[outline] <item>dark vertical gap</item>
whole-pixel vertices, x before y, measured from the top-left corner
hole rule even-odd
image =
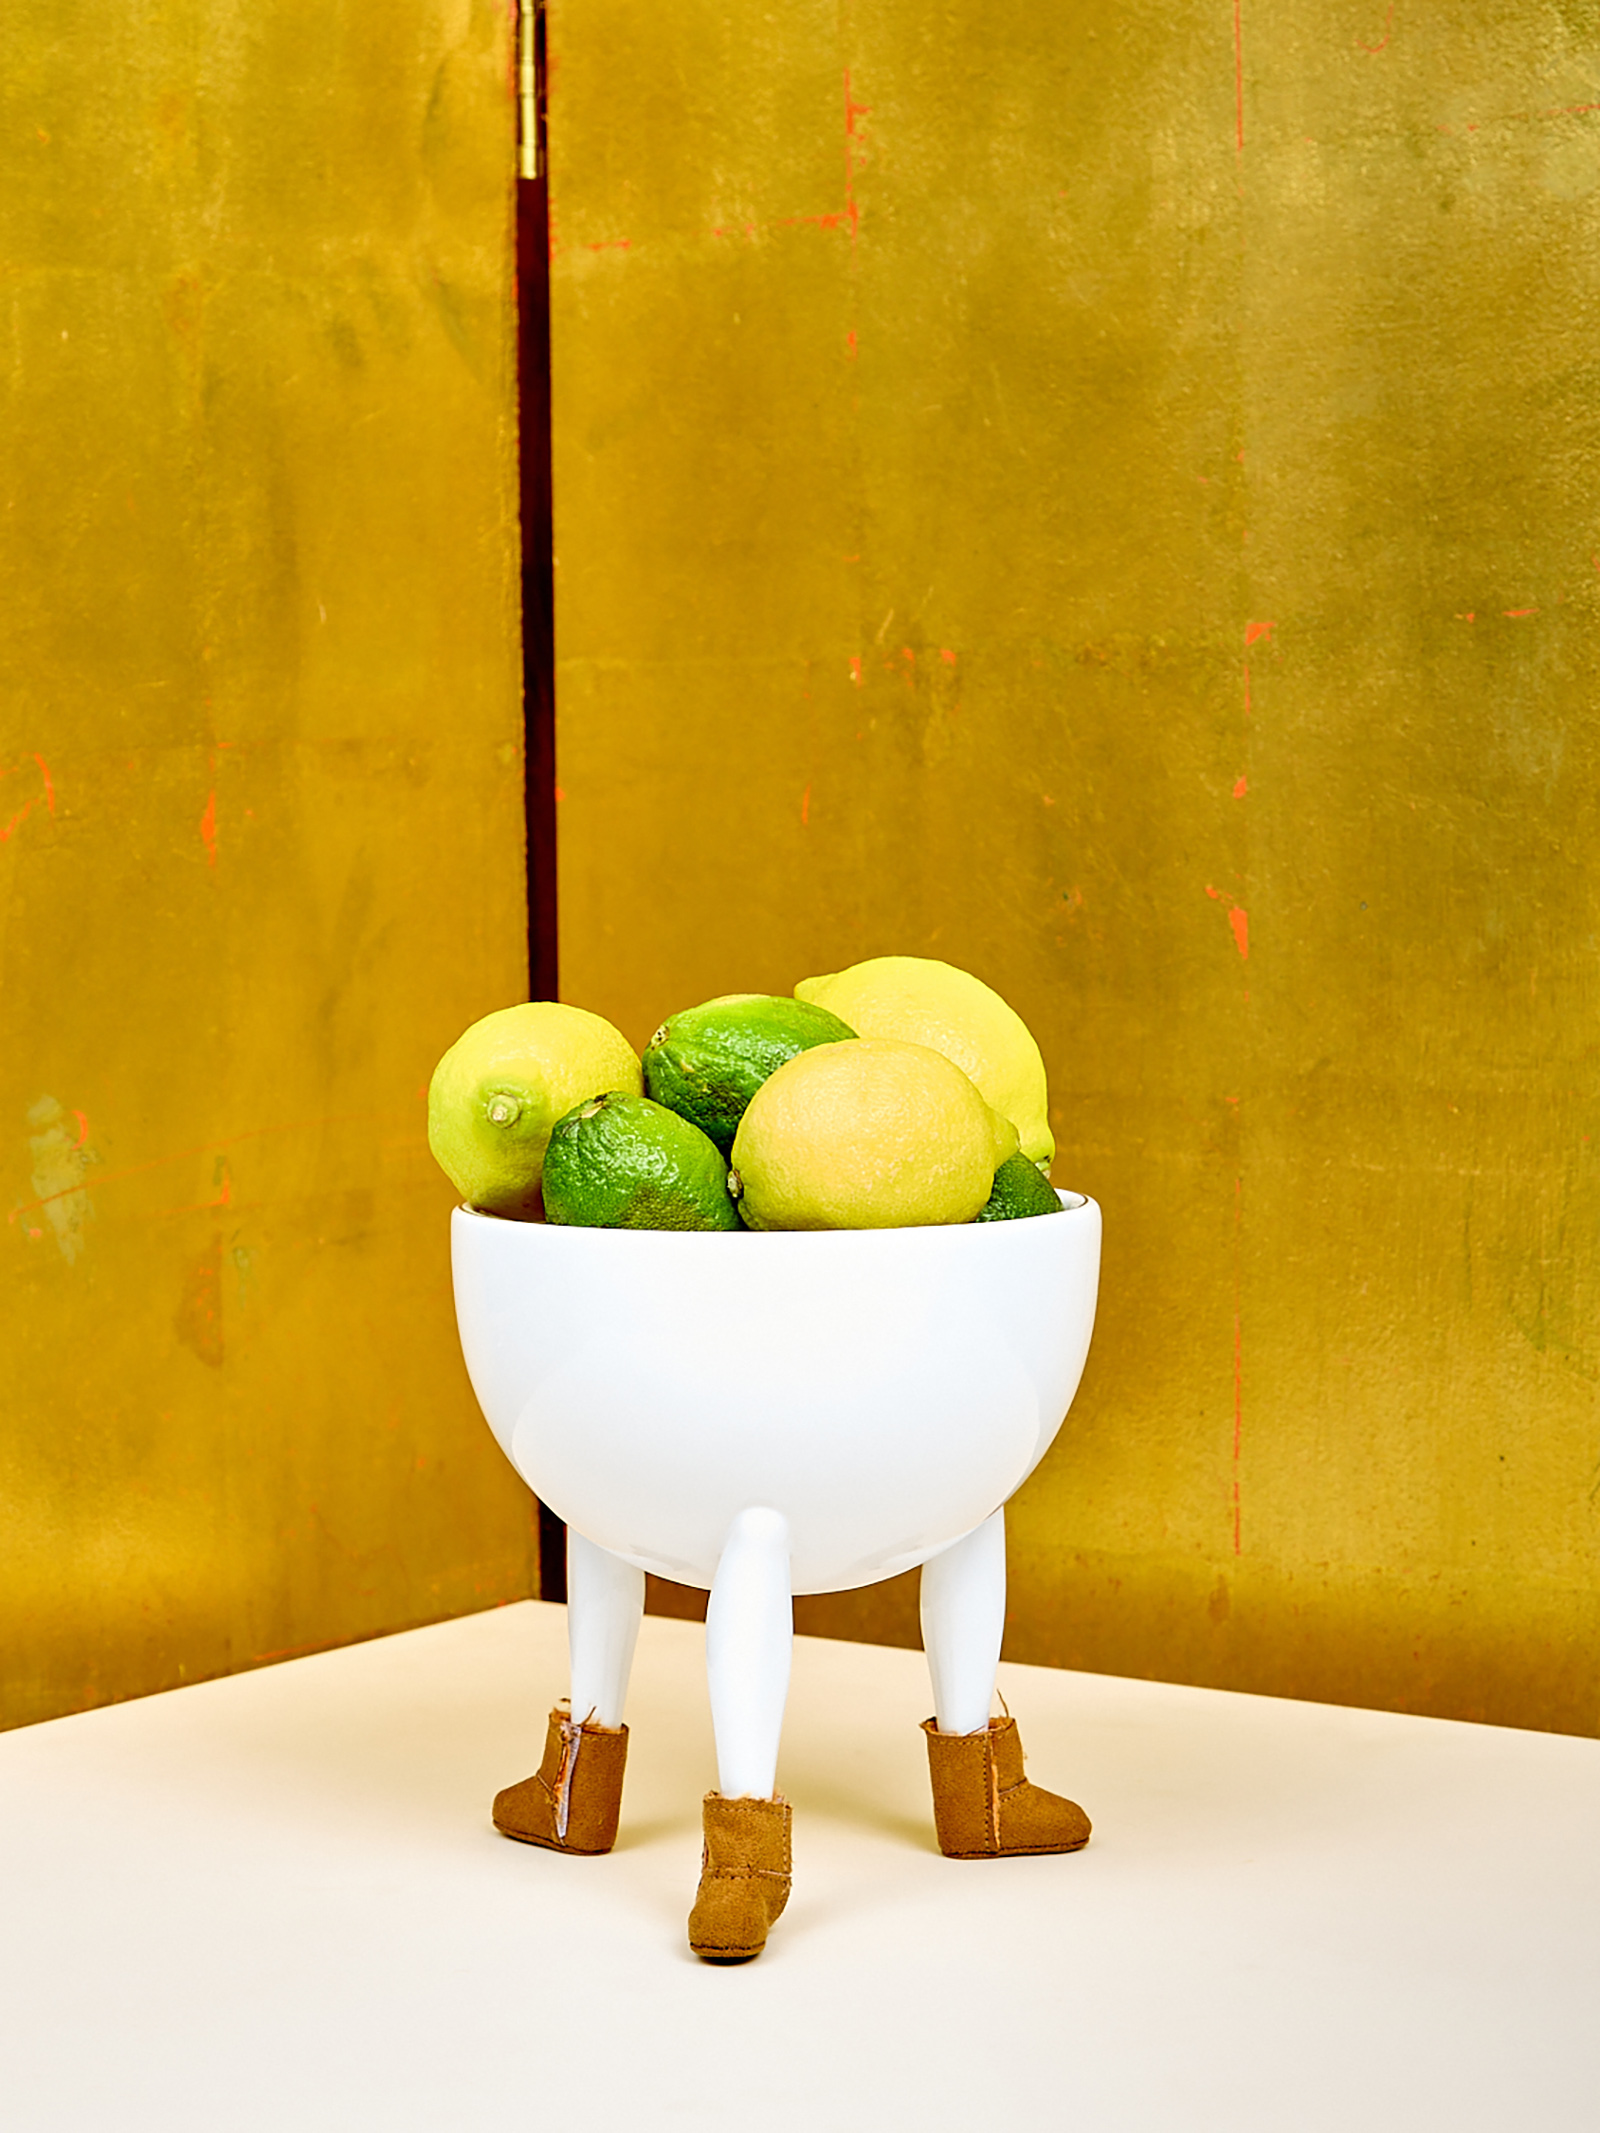
[[[555,734],[548,165],[545,150],[545,90],[544,11],[539,5],[533,13],[537,111],[536,176],[517,179],[516,222],[516,276],[518,309],[521,563],[529,998],[557,998]],[[566,1600],[565,1525],[542,1502],[538,1504],[539,1590],[543,1600]]]
[[[564,1522],[544,1503],[537,1499],[540,1578],[539,1596],[542,1600],[565,1603],[567,1596],[566,1529]]]
[[[540,49],[540,176],[517,180],[517,275],[519,318],[520,499],[522,542],[521,572],[525,738],[525,792],[529,909],[529,996],[536,1000],[557,998],[555,736],[548,179],[543,151],[543,67]],[[543,10],[535,15],[536,35],[542,47]]]

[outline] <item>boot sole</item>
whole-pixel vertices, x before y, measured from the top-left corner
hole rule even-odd
[[[1086,1837],[1073,1843],[1033,1847],[1014,1846],[994,1851],[942,1851],[942,1855],[950,1859],[979,1860],[1021,1856],[1041,1856],[1070,1854],[1083,1850],[1090,1840]]]
[[[510,1839],[569,1856],[604,1856],[612,1850],[612,1846],[589,1848],[572,1846],[554,1839],[526,1833],[507,1827],[497,1821],[492,1825],[498,1833]]]

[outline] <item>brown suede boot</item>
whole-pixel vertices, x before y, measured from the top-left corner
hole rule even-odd
[[[1033,1785],[1024,1777],[1022,1748],[1014,1719],[992,1717],[984,1731],[968,1735],[942,1734],[934,1719],[925,1720],[937,1835],[941,1851],[949,1858],[974,1858],[1067,1852],[1082,1848],[1090,1838],[1091,1823],[1078,1805]]]
[[[704,1847],[699,1891],[687,1925],[691,1950],[706,1960],[727,1962],[747,1961],[761,1953],[770,1929],[784,1909],[790,1891],[792,1809],[784,1799],[728,1798],[710,1791],[703,1801]]]
[[[561,1851],[593,1856],[611,1851],[617,1834],[628,1734],[627,1726],[611,1730],[588,1721],[575,1725],[565,1704],[551,1711],[542,1763],[536,1774],[498,1793],[491,1814],[496,1828],[511,1838]]]

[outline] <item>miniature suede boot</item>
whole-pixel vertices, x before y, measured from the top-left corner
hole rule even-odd
[[[747,1961],[761,1953],[770,1929],[784,1909],[791,1887],[791,1806],[783,1799],[729,1798],[710,1791],[703,1802],[704,1847],[699,1891],[687,1925],[691,1950],[706,1960],[729,1962]]]
[[[536,1774],[496,1794],[492,1812],[495,1827],[509,1837],[555,1850],[586,1855],[609,1853],[617,1835],[628,1734],[628,1727],[606,1728],[589,1721],[574,1723],[565,1705],[551,1711],[542,1763]]]
[[[942,1853],[954,1859],[1068,1852],[1085,1846],[1092,1830],[1088,1817],[1076,1804],[1031,1784],[1024,1776],[1022,1747],[1014,1719],[991,1717],[985,1730],[969,1735],[941,1734],[934,1719],[925,1720],[937,1837]]]

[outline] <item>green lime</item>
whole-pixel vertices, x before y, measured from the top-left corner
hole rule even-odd
[[[1053,1188],[1034,1162],[1019,1152],[1002,1164],[995,1174],[991,1197],[975,1218],[979,1222],[1012,1220],[1060,1212],[1061,1204]]]
[[[615,1090],[592,1098],[567,1113],[553,1128],[544,1160],[543,1193],[547,1221],[563,1225],[685,1231],[741,1229],[740,1218],[728,1190],[728,1167],[714,1144],[693,1124],[650,1098]]]
[[[750,1099],[773,1072],[800,1053],[819,1045],[853,1039],[857,1033],[830,1010],[788,997],[740,994],[719,997],[670,1017],[653,1035],[643,1057],[645,1084],[649,1096],[699,1127],[726,1156]]]

